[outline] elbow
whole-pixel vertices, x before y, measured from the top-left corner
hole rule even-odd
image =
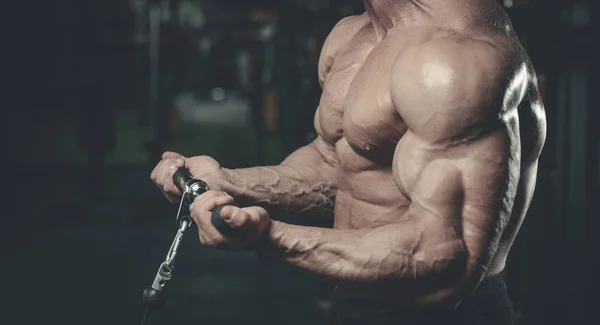
[[[455,308],[470,294],[475,290],[483,277],[485,273],[482,268],[473,267],[468,261],[466,254],[462,254],[451,259],[445,266],[429,276],[422,279],[423,290],[420,301],[418,301],[418,305],[424,305],[445,308]]]
[[[457,257],[450,259],[444,259],[443,263],[439,260],[435,262],[415,259],[404,267],[386,275],[380,274],[369,281],[356,281],[357,276],[351,276],[343,280],[344,285],[337,283],[349,293],[361,297],[384,301],[388,303],[417,308],[431,308],[452,309],[459,305],[469,292],[468,288],[469,276],[464,258]]]
[[[403,301],[403,303],[410,303],[419,306],[450,308],[456,307],[470,292],[474,282],[476,277],[468,263],[468,254],[460,247],[457,247],[445,253],[437,252],[428,256],[416,254],[413,260],[414,276],[411,281],[407,281],[406,274],[398,276],[398,280],[405,283],[401,287],[407,286],[411,289],[409,295],[404,297],[413,301]],[[462,246],[458,242],[456,246]]]

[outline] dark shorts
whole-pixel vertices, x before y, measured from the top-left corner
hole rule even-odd
[[[403,309],[383,303],[369,300],[344,297],[336,293],[333,302],[332,325],[451,325],[455,324],[466,325],[514,325],[513,305],[509,297],[504,280],[499,275],[484,279],[475,292],[463,300],[459,307],[453,310],[440,311],[408,309]]]

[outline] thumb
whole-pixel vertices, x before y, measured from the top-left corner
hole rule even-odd
[[[260,228],[261,222],[268,213],[261,207],[252,207],[240,208],[233,206],[223,207],[222,214],[222,219],[233,228],[248,230],[252,230]]]
[[[182,158],[186,158],[184,156],[178,153],[170,151],[167,151],[163,153],[162,158],[163,159]]]
[[[221,211],[221,217],[231,228],[236,229],[245,229],[252,228],[253,220],[252,215],[243,209],[235,206],[225,206]]]
[[[222,208],[220,214],[222,220],[226,222],[230,226],[235,228],[240,225],[241,218],[242,220],[243,218],[243,211],[238,207],[231,205],[227,205]],[[241,211],[242,215],[239,215]]]
[[[175,165],[178,167],[186,167],[186,162],[184,158],[176,158],[175,161]]]

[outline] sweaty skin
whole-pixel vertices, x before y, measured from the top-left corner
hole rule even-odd
[[[503,9],[494,0],[365,0],[366,14],[341,19],[326,39],[319,62],[319,79],[324,91],[315,118],[315,127],[319,136],[314,142],[298,150],[278,166],[231,170],[224,169],[226,181],[219,187],[236,199],[280,206],[292,211],[312,212],[326,217],[333,209],[334,229],[303,227],[272,221],[265,238],[264,249],[292,264],[326,278],[350,295],[409,305],[455,305],[467,294],[473,291],[484,277],[497,274],[503,270],[507,255],[527,211],[535,186],[538,161],[546,136],[545,114],[532,64],[521,46]]]

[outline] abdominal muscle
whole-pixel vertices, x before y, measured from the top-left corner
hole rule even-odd
[[[392,167],[380,165],[360,156],[350,147],[343,137],[336,145],[336,151],[339,161],[337,171],[338,187],[334,215],[334,229],[358,229],[371,228],[403,220],[410,204],[410,200],[403,195],[399,190],[392,171]]]

